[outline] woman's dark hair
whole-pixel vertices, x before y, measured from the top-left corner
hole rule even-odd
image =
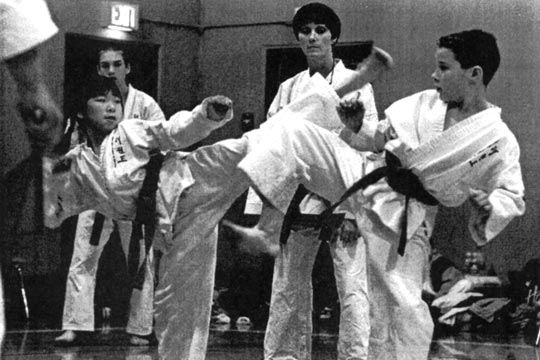
[[[312,22],[316,24],[323,24],[327,26],[331,33],[333,39],[338,39],[341,32],[341,23],[339,18],[335,12],[329,7],[321,3],[313,2],[314,3],[309,3],[301,7],[295,14],[293,20],[293,31],[297,40],[298,40],[301,27]]]

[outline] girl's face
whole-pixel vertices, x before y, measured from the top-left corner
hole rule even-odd
[[[123,116],[122,101],[120,97],[116,95],[114,95],[112,91],[108,91],[107,94],[97,95],[91,98],[87,101],[86,117],[89,122],[89,124],[93,129],[101,132],[107,134],[117,127],[118,123],[121,121]]]
[[[306,57],[313,56],[327,56],[332,54],[332,46],[335,41],[332,37],[331,32],[325,24],[320,24],[310,23],[301,27],[298,36],[300,46]]]

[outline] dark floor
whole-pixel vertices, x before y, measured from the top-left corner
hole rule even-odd
[[[68,347],[59,347],[54,345],[54,338],[60,332],[51,330],[21,330],[8,332],[3,349],[2,359],[62,359],[66,360],[89,359],[105,359],[152,360],[158,358],[156,345],[142,347],[130,346],[127,336],[119,329],[114,329],[106,334],[98,332],[86,338],[77,345]],[[496,335],[482,336],[462,333],[455,336],[441,336],[433,341],[430,359],[435,360],[525,360],[540,359],[540,350],[532,345],[533,340],[517,336],[502,338]],[[257,360],[262,359],[262,344],[264,333],[259,330],[226,329],[212,329],[210,336],[207,360]],[[336,335],[320,333],[313,336],[313,360],[327,360],[336,358]]]

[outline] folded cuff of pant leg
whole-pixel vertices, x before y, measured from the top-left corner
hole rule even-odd
[[[240,162],[238,166],[249,178],[254,189],[280,211],[285,214],[292,198],[299,184],[298,180],[293,173],[285,170],[282,160],[268,152],[263,155],[255,151],[247,156]]]

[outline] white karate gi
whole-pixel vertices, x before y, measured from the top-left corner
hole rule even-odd
[[[92,233],[94,229],[94,221],[97,211],[89,210],[79,214],[74,240],[73,253],[67,279],[62,324],[62,330],[87,331],[93,331],[95,322],[94,311],[94,297],[98,265],[103,249],[110,239],[114,226],[113,219],[109,218],[104,219],[97,244],[90,243]],[[154,266],[153,248],[146,250],[144,238],[134,240],[139,241],[141,255],[147,253],[147,260],[144,264],[145,269],[142,289],[133,288],[130,300],[130,309],[126,329],[126,333],[142,336],[151,335],[153,320]],[[124,109],[124,119],[137,119],[153,121],[166,121],[165,117],[159,106],[153,98],[129,85],[129,90]],[[118,228],[123,250],[127,257],[132,231],[132,221],[117,221]],[[76,130],[71,144],[78,142]]]
[[[494,108],[488,109],[443,132],[444,117],[446,106],[435,91],[426,91],[397,102],[388,109],[387,118],[399,137],[387,143],[387,150],[393,150],[404,164],[410,164],[426,187],[441,203],[456,206],[466,200],[469,188],[480,188],[488,193],[493,210],[483,233],[472,227],[474,239],[483,244],[491,239],[514,217],[524,213],[523,186],[519,162],[519,147],[513,135],[500,119],[500,109]],[[413,199],[409,205],[408,238],[404,256],[397,255],[400,230],[399,222],[404,206],[404,196],[391,190],[385,179],[357,194],[343,204],[355,212],[360,231],[367,244],[371,327],[369,359],[427,359],[433,326],[426,304],[421,299],[424,271],[430,251],[429,240],[433,227],[437,207],[424,205]],[[336,201],[354,182],[383,162],[368,159],[368,155],[355,151],[335,135],[308,122],[302,120],[331,110],[336,100],[329,93],[321,92],[311,96],[312,108],[296,108],[276,115],[260,143],[252,148],[239,166],[250,178],[255,187],[280,210],[285,212],[298,184],[302,183],[310,190],[332,201]],[[485,132],[491,138],[478,144],[468,140],[476,135],[470,131],[478,121],[500,124],[493,133]],[[463,176],[463,163],[469,164],[480,159],[482,167]],[[444,157],[445,151],[430,155],[440,144],[447,153],[457,152],[441,164],[435,156]],[[444,192],[448,187],[465,195],[455,201],[452,193]],[[284,127],[285,119],[275,119],[280,116],[296,117],[298,121],[290,121]],[[493,143],[505,144],[493,152]],[[401,121],[411,123],[400,126]]]
[[[235,169],[240,158],[229,161],[226,151],[221,151],[217,145],[199,150],[185,159],[185,154],[170,151],[162,166],[157,194],[161,226],[156,236],[155,248],[164,252],[160,267],[160,281],[156,291],[155,328],[159,343],[160,357],[166,359],[204,359],[206,350],[215,264],[216,235],[215,230],[222,215],[239,194],[248,189],[247,180],[235,181],[229,175],[220,175],[218,166],[212,164],[212,156],[221,160],[216,163],[231,164],[230,168]],[[125,120],[103,141],[101,158],[85,145],[81,144],[67,154],[64,161],[45,161],[44,196],[46,206],[44,212],[48,227],[57,226],[67,217],[90,208],[116,219],[134,219],[136,203],[145,174],[144,166],[149,160],[148,148],[172,149],[185,147],[205,137],[214,129],[223,125],[226,121],[218,123],[204,118],[198,106],[192,113],[182,112],[174,116],[167,122],[149,122],[137,120]],[[224,203],[210,191],[230,198],[230,204],[225,203],[223,210],[211,210]],[[227,186],[240,188],[238,195],[228,190]],[[206,190],[210,193],[208,199],[203,195]],[[208,218],[200,215],[208,210]],[[244,144],[239,140],[235,140],[238,144]],[[183,206],[178,205],[181,198]]]
[[[291,359],[311,360],[312,315],[313,305],[312,271],[320,243],[319,237],[320,229],[305,228],[292,230],[275,261],[269,317],[264,340],[264,358],[269,360],[282,359]],[[340,321],[338,347],[338,359],[366,359],[369,336],[369,311],[366,299],[367,281],[365,270],[365,246],[362,239],[358,239],[354,244],[345,244],[339,239],[330,245],[330,251],[333,259],[336,282],[340,304]],[[308,69],[282,83],[268,111],[269,118],[287,105],[311,90],[312,84]],[[367,84],[361,91],[361,98],[366,109],[364,135],[368,129],[373,137],[378,119],[371,85]],[[314,194],[308,194],[300,203],[300,214],[316,215],[325,210],[326,206],[321,198]],[[332,73],[325,79],[333,84],[338,84],[355,72],[346,68],[340,59],[335,65]],[[332,117],[319,125],[335,133],[347,132],[339,119]]]
[[[19,55],[35,47],[49,39],[57,33],[58,29],[52,20],[46,4],[43,0],[0,0],[0,61]],[[0,274],[0,345],[1,347],[5,332],[4,300],[3,293],[2,279]]]

